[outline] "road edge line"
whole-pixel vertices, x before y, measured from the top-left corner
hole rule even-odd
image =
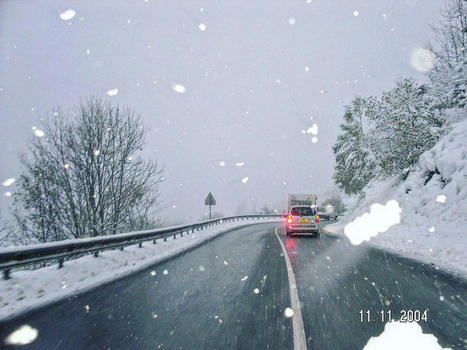
[[[285,247],[282,241],[277,233],[278,227],[274,231],[275,235],[279,242],[281,246],[283,254],[286,264],[289,285],[291,304],[292,309],[294,313],[292,317],[293,335],[294,346],[294,350],[306,350],[307,348],[306,339],[300,305],[295,277],[292,266]]]

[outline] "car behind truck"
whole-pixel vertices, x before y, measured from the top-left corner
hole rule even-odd
[[[288,194],[288,212],[286,220],[286,233],[288,237],[292,237],[295,234],[310,234],[316,237],[320,237],[319,217],[316,204],[317,196],[313,194]]]

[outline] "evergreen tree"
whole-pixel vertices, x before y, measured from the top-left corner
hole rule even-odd
[[[374,156],[370,146],[371,142],[369,137],[370,121],[368,114],[371,110],[370,108],[372,99],[367,100],[358,96],[352,100],[350,105],[345,107],[345,112],[343,117],[344,121],[340,126],[342,133],[338,137],[333,149],[336,159],[336,164],[333,178],[336,184],[347,194],[359,193],[376,174],[376,165]]]
[[[395,88],[382,94],[378,112],[370,114],[375,123],[374,133],[376,138],[373,144],[373,149],[377,156],[379,166],[386,176],[401,174],[417,161],[420,155],[435,144],[442,132],[441,127],[443,122],[439,114],[432,110],[424,100],[425,88],[411,79],[403,79],[395,83]]]

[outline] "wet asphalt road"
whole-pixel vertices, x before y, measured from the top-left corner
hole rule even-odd
[[[361,322],[359,310],[370,310],[376,319],[378,310],[391,310],[394,318],[399,318],[401,310],[427,310],[428,320],[420,323],[424,332],[434,334],[442,346],[463,349],[466,344],[465,335],[467,307],[465,294],[466,283],[431,267],[365,247],[353,247],[344,239],[336,239],[322,234],[321,238],[286,238],[281,225],[268,223],[248,226],[230,231],[202,246],[181,256],[94,290],[0,324],[0,347],[30,349],[293,349],[292,319],[284,317],[284,309],[291,306],[286,266],[280,245],[274,233],[276,228],[286,248],[295,273],[308,349],[362,349],[370,337],[379,335],[385,326],[381,321]],[[7,335],[25,323],[39,330],[39,336],[32,344],[20,347],[7,347],[4,342]]]

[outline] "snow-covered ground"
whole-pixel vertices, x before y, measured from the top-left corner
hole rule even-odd
[[[467,119],[453,124],[450,132],[443,136],[435,146],[423,154],[405,181],[392,178],[383,182],[373,181],[365,190],[365,198],[347,212],[340,222],[328,226],[327,232],[336,235],[346,235],[355,245],[367,240],[371,245],[428,263],[432,263],[441,268],[461,275],[466,278],[467,272]]]
[[[63,268],[59,269],[55,265],[32,271],[25,270],[12,272],[11,279],[7,280],[0,280],[0,320],[22,312],[42,306],[90,289],[158,263],[201,244],[230,229],[255,223],[275,222],[281,219],[267,220],[260,219],[241,222],[229,222],[187,235],[173,239],[168,237],[166,243],[160,238],[154,246],[151,241],[144,243],[141,249],[137,245],[126,247],[124,251],[116,250],[103,251],[96,259],[92,254],[77,259],[65,262]],[[154,269],[151,274],[162,273],[170,275],[170,271],[161,271]]]

